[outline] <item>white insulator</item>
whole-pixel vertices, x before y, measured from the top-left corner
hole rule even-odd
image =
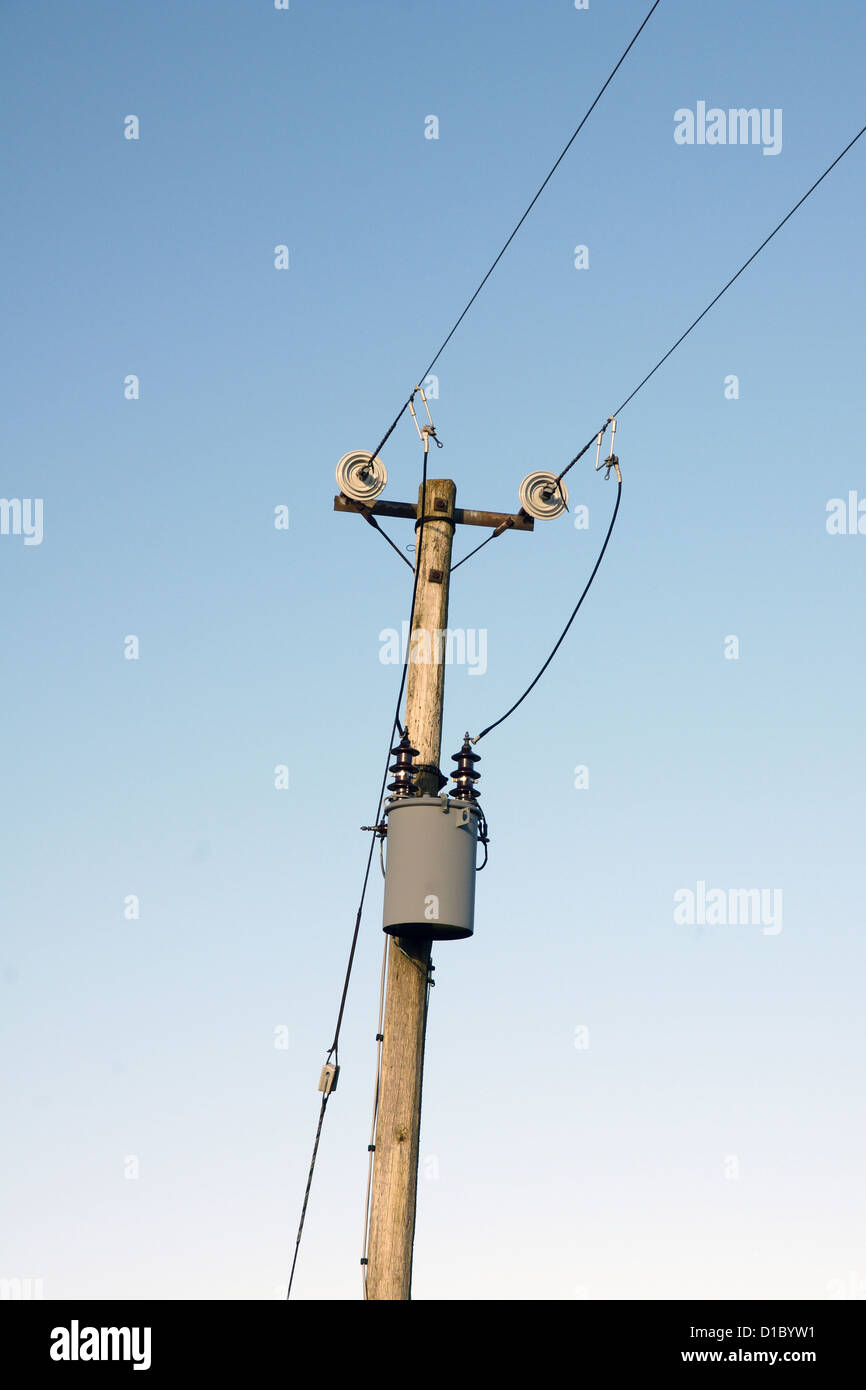
[[[568,509],[568,496],[565,484],[557,481],[557,476],[551,472],[541,470],[528,474],[521,483],[519,491],[519,500],[524,511],[534,518],[543,520],[555,518]]]
[[[341,492],[350,499],[364,503],[372,503],[384,489],[387,481],[387,472],[380,458],[373,456],[369,451],[352,451],[341,458],[336,469],[336,481]]]

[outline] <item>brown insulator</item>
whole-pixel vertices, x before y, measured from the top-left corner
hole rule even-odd
[[[455,762],[457,766],[451,776],[455,786],[451,794],[454,800],[474,802],[478,800],[478,793],[474,786],[475,782],[480,779],[480,774],[474,770],[473,764],[480,762],[480,756],[472,751],[469,735],[467,731],[460,752],[451,756],[451,760]]]
[[[391,749],[391,753],[396,755],[396,759],[389,769],[391,773],[395,774],[394,779],[388,786],[388,790],[395,798],[415,795],[414,784],[415,770],[413,766],[413,760],[418,754],[418,750],[411,746],[407,730],[402,737],[400,743]]]

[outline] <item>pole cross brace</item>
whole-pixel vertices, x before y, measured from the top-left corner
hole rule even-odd
[[[492,528],[512,529],[529,532],[534,531],[534,518],[521,511],[515,514],[453,508],[453,523]],[[363,513],[366,517],[367,513],[380,517],[394,517],[417,520],[418,509],[415,504],[378,500],[369,506],[364,506]],[[339,512],[357,512],[362,508],[341,493],[334,498],[334,511]],[[449,517],[430,515],[424,519],[431,522],[446,520],[451,521]]]

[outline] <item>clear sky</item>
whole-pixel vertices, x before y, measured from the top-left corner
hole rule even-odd
[[[75,6],[6,0],[2,34],[3,498],[43,500],[42,535],[0,534],[3,599],[2,993],[4,1125],[0,1276],[42,1279],[46,1296],[268,1299],[285,1286],[335,1017],[399,671],[381,661],[382,632],[408,617],[410,574],[362,521],[332,512],[339,456],[375,445],[645,13],[649,0],[403,4],[257,0]],[[620,418],[616,442],[625,480],[620,522],[596,584],[558,660],[516,715],[480,744],[483,800],[493,835],[471,940],[436,947],[425,1082],[414,1294],[420,1299],[845,1296],[866,1276],[863,1182],[863,534],[829,534],[827,503],[864,499],[864,138]],[[664,1],[437,367],[435,474],[456,479],[459,505],[513,511],[524,474],[565,464],[863,124],[864,7],[853,0],[733,0],[725,6]],[[590,508],[586,531],[570,516],[494,542],[453,578],[451,625],[486,635],[486,669],[448,668],[444,756],[510,705],[546,656],[592,567],[615,496],[588,457],[569,474],[571,504]],[[299,1298],[357,1298],[381,946],[381,878],[372,882],[295,1287]],[[780,111],[780,145],[676,143],[677,115],[700,108]],[[776,925],[675,922],[676,893],[781,890]],[[408,419],[385,446],[389,499],[415,499],[421,452]],[[399,546],[412,542],[410,523],[390,523]]]

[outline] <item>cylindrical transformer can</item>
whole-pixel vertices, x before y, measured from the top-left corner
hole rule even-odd
[[[384,931],[388,934],[432,940],[462,939],[473,935],[476,864],[476,846],[481,814],[475,804],[443,797],[397,797],[386,803],[387,826],[384,907]]]

